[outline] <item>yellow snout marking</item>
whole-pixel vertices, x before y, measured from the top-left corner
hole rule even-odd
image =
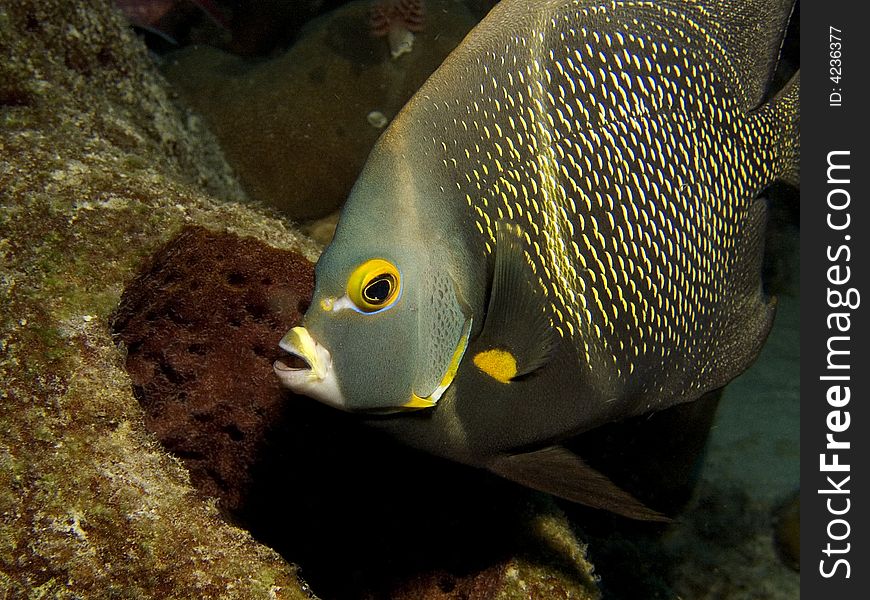
[[[510,383],[511,379],[517,375],[517,365],[515,357],[509,352],[501,349],[491,349],[476,354],[473,359],[474,364],[483,372],[500,382],[505,384]]]

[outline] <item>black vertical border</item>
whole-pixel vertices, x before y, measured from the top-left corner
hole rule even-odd
[[[864,2],[844,0],[805,0],[801,4],[801,476],[801,591],[805,598],[857,599],[870,597],[870,532],[867,528],[867,489],[870,485],[868,403],[870,399],[870,360],[866,349],[870,343],[866,303],[870,302],[870,289],[867,284],[870,267],[870,215],[867,183],[870,173],[867,155],[870,109],[866,80],[870,77],[870,7]],[[842,80],[830,80],[832,61],[829,33],[832,26],[842,30]],[[848,336],[848,342],[835,342],[851,354],[839,356],[838,363],[849,362],[851,369],[828,370],[828,338],[833,335]],[[862,296],[856,308],[828,306],[828,291],[838,289],[844,293],[852,287]],[[833,151],[849,151],[849,155],[835,155],[834,160],[851,168],[832,172],[836,179],[848,172],[849,184],[828,183],[828,154]],[[828,403],[828,388],[838,383],[851,389],[849,403],[837,408]],[[837,188],[848,191],[849,207],[835,212],[828,207],[828,194]],[[839,464],[849,464],[849,472],[822,472],[819,455],[825,453],[829,464],[837,452]],[[828,318],[831,313],[848,313],[849,332],[828,329]],[[849,449],[826,449],[828,432],[838,441],[850,443]],[[837,231],[828,226],[829,212],[833,223],[841,226],[848,211],[850,227]],[[837,286],[829,281],[829,275],[843,279],[848,265],[850,280]],[[824,381],[822,375],[849,375],[849,381]],[[833,203],[842,205],[848,196],[841,192],[832,192]],[[842,93],[842,106],[831,106],[831,92]],[[847,410],[849,423],[843,432],[830,432],[828,418],[836,429],[844,429]],[[828,260],[843,245],[850,251],[840,251],[839,260]],[[849,508],[843,515],[830,514],[827,501],[836,512]],[[838,485],[849,493],[827,493]],[[841,554],[825,552],[830,542],[832,550],[849,550]],[[848,578],[845,564],[834,565],[837,559],[849,561]],[[828,272],[833,265],[840,265],[840,271]],[[834,575],[824,578],[822,570]]]

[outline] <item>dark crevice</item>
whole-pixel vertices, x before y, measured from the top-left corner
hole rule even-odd
[[[247,279],[245,275],[237,272],[232,272],[227,277],[227,283],[233,286],[241,286],[245,284]]]

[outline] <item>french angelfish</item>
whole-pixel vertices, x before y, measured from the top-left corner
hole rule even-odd
[[[346,411],[355,411],[411,446],[492,472],[557,496],[639,519],[662,518],[562,446],[561,441],[599,426],[692,401],[732,380],[753,362],[771,326],[774,302],[763,294],[760,276],[767,206],[757,195],[777,178],[797,185],[799,170],[799,73],[772,99],[767,95],[792,0],[601,1],[583,0],[502,0],[453,52],[396,117],[375,146],[343,209],[335,236],[316,265],[316,289],[303,326],[290,329],[279,346],[308,363],[303,369],[274,363],[282,385]]]

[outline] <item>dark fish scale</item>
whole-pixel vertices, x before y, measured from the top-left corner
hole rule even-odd
[[[424,100],[414,108],[429,113],[431,147],[466,200],[469,216],[484,239],[484,253],[492,253],[497,220],[517,223],[526,231],[528,257],[551,301],[547,311],[558,333],[576,342],[581,366],[626,381],[638,368],[659,364],[675,353],[694,357],[702,367],[716,351],[715,342],[702,347],[698,340],[720,327],[721,304],[730,302],[728,274],[738,259],[733,253],[742,218],[759,189],[774,179],[775,160],[764,141],[772,135],[772,122],[743,113],[734,85],[739,79],[714,33],[684,14],[648,3],[616,3],[601,7],[578,7],[540,24],[537,36],[506,38],[500,56],[493,53],[470,60],[454,85],[459,89],[478,89],[460,116],[461,130],[455,127],[452,105]],[[706,385],[704,368],[684,368],[685,388],[701,390]],[[643,388],[665,389],[656,369],[644,368]],[[637,16],[625,22],[619,12],[630,5]],[[512,65],[507,73],[490,65]],[[437,98],[437,88],[425,91]]]

